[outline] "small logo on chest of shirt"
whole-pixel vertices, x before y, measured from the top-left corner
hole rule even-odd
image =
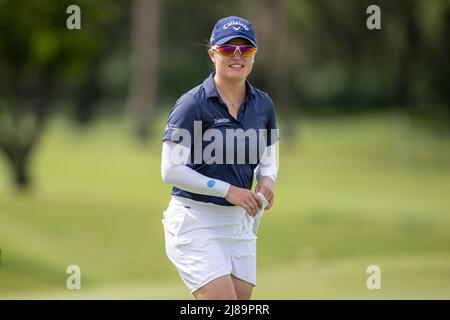
[[[230,122],[230,119],[226,118],[221,118],[223,119],[214,119],[214,124],[226,123]]]

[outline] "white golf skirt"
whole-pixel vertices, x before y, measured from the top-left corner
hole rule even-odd
[[[167,255],[176,268],[184,282],[192,293],[216,278],[231,274],[256,286],[256,238],[253,218],[248,216],[244,209],[236,206],[222,206],[196,201],[181,197],[173,196],[167,209],[163,214],[162,222],[164,226],[166,251]]]

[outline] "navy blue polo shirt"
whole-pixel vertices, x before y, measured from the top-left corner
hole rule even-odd
[[[265,146],[273,144],[279,139],[277,130],[274,105],[268,94],[254,87],[246,80],[246,97],[240,108],[236,119],[230,114],[226,105],[220,97],[214,83],[213,72],[202,84],[192,89],[180,97],[171,111],[168,119],[163,141],[173,141],[191,147],[191,157],[187,166],[208,177],[221,180],[229,183],[234,186],[251,190],[255,169]],[[179,196],[202,202],[210,202],[217,205],[232,206],[225,198],[192,193],[173,186],[172,195]],[[211,149],[211,143],[218,142],[216,138],[205,139],[207,132],[222,133],[223,149],[217,148],[222,151],[223,160],[207,159],[203,156],[206,147]],[[228,134],[236,132],[266,132],[266,134],[256,134],[257,148],[257,153],[252,152],[255,147],[249,146],[251,138],[239,139]],[[186,139],[178,134],[181,129],[190,133],[191,139]],[[245,158],[238,159],[238,154],[242,155],[244,150]],[[234,148],[229,147],[232,140]],[[199,144],[198,136],[202,137]]]

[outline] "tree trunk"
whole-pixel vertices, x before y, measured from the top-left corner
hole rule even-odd
[[[269,94],[272,96],[279,115],[278,118],[283,120],[283,137],[288,141],[295,136],[295,116],[293,108],[294,103],[291,99],[289,77],[290,64],[289,58],[288,39],[289,39],[287,21],[287,1],[283,0],[277,1],[265,0],[261,1],[250,2],[250,6],[252,15],[250,19],[254,25],[257,36],[258,47],[260,52],[256,54],[255,65],[259,63],[261,64],[262,77],[264,84],[267,88]]]
[[[399,65],[400,65],[399,70],[397,94],[397,102],[400,107],[407,112],[411,110],[410,102],[412,102],[411,91],[411,84],[414,80],[414,65],[416,62],[419,50],[421,50],[421,40],[416,22],[415,15],[417,11],[417,2],[409,2],[403,5],[403,20],[405,29],[405,33],[403,51]]]
[[[153,112],[156,99],[157,79],[159,19],[159,0],[134,0],[132,12],[131,41],[131,61],[132,67],[131,71],[129,95],[129,109],[133,122],[134,129],[139,139],[143,141],[147,140],[150,134],[150,123]]]
[[[25,90],[20,86],[18,79],[14,85],[17,89],[15,95],[9,99],[5,99],[4,113],[10,115],[12,120],[12,126],[7,126],[7,128],[1,128],[6,134],[0,138],[0,151],[3,151],[10,166],[12,178],[15,186],[18,191],[26,191],[30,189],[31,183],[28,167],[31,155],[39,141],[45,126],[48,115],[48,109],[51,98],[51,75],[48,67],[44,67],[37,74],[31,86]],[[28,96],[33,96],[38,98],[23,98]],[[25,125],[26,129],[27,135],[23,131]],[[5,132],[9,128],[10,132]]]
[[[25,146],[17,144],[12,141],[10,144],[2,144],[1,148],[4,153],[9,164],[11,169],[12,180],[15,186],[18,191],[28,191],[31,185],[31,180],[29,176],[28,168],[29,156],[31,152],[32,147],[25,148]]]
[[[31,184],[30,183],[30,179],[27,167],[28,158],[26,157],[22,157],[18,159],[12,164],[14,167],[14,180],[16,187],[19,191],[24,190],[28,190]]]
[[[92,63],[88,71],[88,73],[81,88],[80,92],[76,101],[76,118],[77,123],[83,125],[87,125],[92,119],[94,111],[95,104],[99,98],[100,90],[98,80],[98,75],[100,71],[101,61],[105,56],[99,53],[98,55]]]

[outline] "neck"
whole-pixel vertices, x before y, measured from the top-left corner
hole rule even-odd
[[[245,85],[245,79],[241,81],[231,81],[218,76],[216,72],[214,78],[215,83],[217,90],[218,88],[219,93],[221,93],[226,96],[225,97],[229,99],[233,99],[233,101],[244,99],[245,95],[246,86]]]

